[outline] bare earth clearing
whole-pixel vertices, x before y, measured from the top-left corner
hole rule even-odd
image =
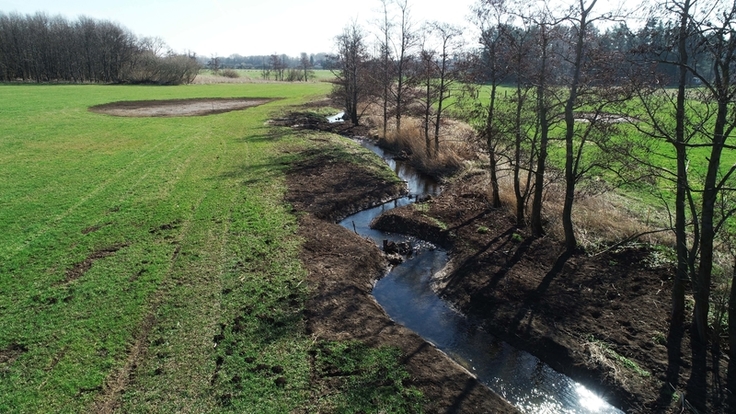
[[[260,105],[270,102],[274,99],[240,98],[203,98],[198,99],[135,101],[123,101],[94,106],[88,110],[94,112],[123,117],[167,117],[190,116],[199,116],[223,113]]]

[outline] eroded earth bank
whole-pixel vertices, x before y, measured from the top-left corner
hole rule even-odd
[[[386,273],[388,264],[384,256],[375,244],[336,224],[338,220],[361,209],[398,196],[404,189],[400,182],[386,180],[385,176],[345,160],[328,150],[329,142],[315,139],[316,148],[309,149],[305,160],[294,165],[289,174],[287,199],[299,217],[300,229],[299,234],[304,239],[302,259],[309,272],[310,298],[307,304],[307,330],[316,338],[327,340],[358,340],[374,347],[386,345],[399,348],[402,352],[402,362],[411,376],[411,384],[424,394],[426,412],[501,413],[513,413],[517,411],[440,351],[409,330],[393,322],[371,296],[371,291],[375,280]],[[330,373],[315,372],[311,381],[328,385]]]

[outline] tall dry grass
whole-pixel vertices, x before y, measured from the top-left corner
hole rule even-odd
[[[401,121],[401,130],[397,132],[395,119],[391,119],[387,127],[386,137],[379,136],[379,143],[397,153],[407,156],[411,164],[419,170],[433,176],[442,177],[451,175],[462,169],[465,162],[477,159],[477,149],[473,143],[474,131],[466,124],[453,120],[444,121],[440,128],[439,141],[439,151],[435,155],[434,129],[430,127],[430,147],[428,155],[423,122],[419,118],[403,117]],[[382,122],[380,116],[369,112],[367,118],[368,124],[373,126],[382,133]]]
[[[632,200],[613,192],[608,192],[591,196],[578,196],[573,209],[573,220],[577,239],[580,245],[588,250],[593,251],[630,239],[640,242],[675,246],[672,232],[662,230],[668,226],[668,219],[665,214],[649,209],[646,216],[631,208]],[[561,221],[564,199],[564,184],[552,171],[544,194],[543,215],[548,235],[558,240],[564,240],[564,232]],[[498,180],[499,184],[499,195],[503,206],[511,216],[516,214],[516,201],[513,185],[513,178],[510,170],[501,164]],[[492,195],[489,174],[486,174],[483,187],[490,201]],[[531,200],[529,200],[525,209],[526,218],[531,212]]]

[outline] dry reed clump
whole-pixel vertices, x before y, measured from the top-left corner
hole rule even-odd
[[[598,196],[584,198],[577,204],[573,211],[573,217],[577,224],[577,235],[580,243],[585,246],[597,246],[611,242],[624,240],[635,235],[649,232],[655,230],[630,215],[622,205],[617,205],[613,194],[603,194]],[[648,234],[640,237],[639,241],[650,243],[664,243],[667,234]]]
[[[439,150],[436,154],[433,130],[430,130],[430,147],[428,153],[422,120],[414,118],[403,117],[401,124],[401,132],[397,131],[393,120],[388,124],[386,136],[379,139],[381,144],[404,156],[408,157],[410,163],[419,170],[434,176],[449,176],[462,168],[465,161],[475,159],[477,153],[472,144],[473,130],[459,122],[453,121],[444,122],[440,129]],[[380,124],[375,117],[370,117],[368,122],[372,125]]]
[[[671,232],[659,232],[648,234],[666,226],[656,224],[665,220],[660,217],[655,218],[651,213],[645,218],[640,217],[626,207],[630,200],[611,192],[590,196],[578,196],[573,212],[573,218],[578,242],[582,247],[591,250],[623,241],[640,234],[644,234],[632,240],[651,244],[673,245]],[[561,182],[556,180],[555,171],[550,171],[550,182],[545,190],[543,214],[548,235],[558,240],[564,240],[564,235],[561,219],[564,199],[564,188]],[[500,164],[498,173],[499,197],[503,206],[511,216],[516,215],[516,201],[513,185],[513,175],[508,165]],[[490,179],[485,166],[485,179],[477,181],[474,186],[480,193],[485,193],[488,199],[492,198]],[[527,220],[531,212],[530,198],[525,209]],[[480,169],[467,170],[467,175],[476,175]]]
[[[606,376],[612,378],[614,382],[620,384],[626,388],[628,384],[628,379],[613,359],[609,357],[602,344],[594,340],[591,340],[585,343],[585,348],[588,352],[588,362],[595,366],[601,367]]]
[[[629,239],[633,242],[640,242],[655,244],[673,245],[671,232],[657,232],[658,227],[651,225],[626,207],[631,201],[613,192],[607,192],[591,196],[576,196],[576,201],[573,207],[573,220],[576,238],[579,244],[586,249],[593,249],[621,242]],[[560,183],[552,183],[545,193],[544,215],[549,218],[548,229],[549,233],[559,240],[565,239],[561,221],[564,199],[564,189]]]

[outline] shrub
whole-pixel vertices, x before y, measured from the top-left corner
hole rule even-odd
[[[220,75],[224,77],[235,79],[240,77],[240,74],[236,71],[232,69],[225,69],[220,72]]]
[[[146,53],[140,57],[126,78],[126,82],[140,84],[156,84],[165,85],[188,84],[192,82],[199,72],[200,66],[198,62],[192,57],[185,55],[171,55],[160,57],[152,53]]]

